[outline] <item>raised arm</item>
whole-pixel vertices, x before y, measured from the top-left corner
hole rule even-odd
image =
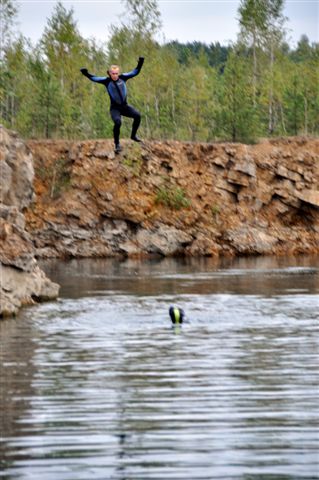
[[[86,68],[81,68],[80,70],[82,74],[88,78],[92,81],[98,83],[104,83],[108,77],[101,77],[90,74]]]
[[[121,74],[121,78],[122,78],[125,80],[129,79],[137,75],[138,75],[142,68],[144,61],[144,57],[139,57],[138,63],[135,69],[130,72]]]

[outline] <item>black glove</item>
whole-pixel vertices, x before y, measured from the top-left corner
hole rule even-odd
[[[139,57],[137,68],[139,71],[142,67],[144,62],[144,57]]]
[[[87,76],[88,72],[89,71],[85,68],[81,68],[80,70],[83,75]]]

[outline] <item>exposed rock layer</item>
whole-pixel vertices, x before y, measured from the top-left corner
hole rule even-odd
[[[147,142],[141,146],[124,141],[124,153],[115,157],[112,142],[108,140],[73,142],[69,141],[28,141],[35,160],[35,187],[37,198],[26,214],[28,230],[32,236],[38,257],[90,257],[124,255],[141,256],[146,254],[177,255],[227,255],[319,253],[319,139],[289,138],[264,141],[256,145],[167,142]]]
[[[30,235],[25,228],[25,218],[23,212],[33,199],[33,184],[34,172],[31,152],[15,133],[6,130],[0,126],[0,317],[14,315],[22,305],[34,303],[35,301],[56,298],[58,294],[58,286],[50,281],[39,267],[35,258],[35,249]]]

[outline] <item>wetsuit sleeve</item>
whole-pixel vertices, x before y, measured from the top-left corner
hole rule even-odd
[[[92,81],[94,82],[101,83],[105,83],[108,77],[101,77],[90,74],[86,68],[81,68],[81,73]]]
[[[124,80],[127,80],[137,75],[138,75],[142,68],[144,61],[144,57],[139,57],[138,63],[135,69],[130,72],[121,74],[121,78]]]

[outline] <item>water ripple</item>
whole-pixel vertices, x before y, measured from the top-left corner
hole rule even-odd
[[[105,284],[91,284],[84,295],[63,295],[58,302],[43,304],[25,311],[20,318],[0,324],[1,340],[1,395],[2,426],[0,479],[47,480],[239,479],[319,479],[318,436],[318,297],[312,285],[318,270],[311,268],[288,267],[267,274],[265,295],[252,288],[250,292],[230,293],[229,287],[216,289],[215,276],[229,278],[250,276],[253,272],[206,272],[202,275],[157,271],[152,278],[152,293],[135,284],[136,293],[125,285],[118,289],[112,280],[109,290]],[[170,303],[182,305],[187,314],[187,323],[181,328],[172,328],[167,314]],[[286,276],[295,278],[294,293],[277,288],[277,280]],[[255,284],[265,282],[265,271],[254,269]],[[177,281],[173,291],[163,287],[163,281]],[[273,278],[276,285],[269,294],[269,278]],[[98,283],[104,275],[95,268]]]

